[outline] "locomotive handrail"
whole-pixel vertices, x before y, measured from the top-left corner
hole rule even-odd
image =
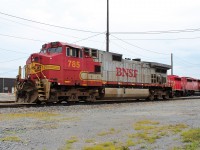
[[[47,79],[45,75],[44,75],[42,71],[41,72],[41,73],[45,79]]]
[[[40,79],[36,72],[33,70],[33,71],[40,82]]]

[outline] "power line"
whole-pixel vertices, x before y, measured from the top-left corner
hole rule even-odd
[[[36,40],[38,39],[33,39],[22,37],[15,36],[11,35],[4,34],[0,34],[0,36],[6,36],[7,37],[20,39],[25,40],[29,40],[39,42],[45,42],[46,44],[46,41]],[[87,40],[89,39],[97,36],[105,33],[106,32],[101,32],[103,33],[100,33],[90,36],[86,38],[81,39],[77,41],[71,42],[73,43],[77,43],[82,41]],[[8,51],[16,52],[18,51],[9,50],[1,48],[0,49]]]
[[[12,72],[14,72],[18,70],[19,69],[12,69],[14,70],[10,70],[5,72],[1,72],[0,75],[5,74]]]
[[[46,23],[33,20],[20,17],[5,13],[1,12],[0,13],[0,14],[11,17],[23,20],[31,22],[40,24],[53,27],[64,29],[76,31],[82,32],[93,33],[99,33],[101,32],[97,32],[86,30],[77,29],[65,27],[56,25],[54,25]]]
[[[0,17],[0,18],[14,23],[29,27],[29,28],[33,28],[39,30],[44,31],[55,34],[60,35],[67,37],[69,37],[77,39],[82,39],[82,38],[70,35],[68,35],[61,33],[55,32],[51,30],[49,30],[42,28],[36,27],[29,25],[18,22],[8,19]],[[103,42],[93,40],[89,40],[95,42],[101,43]]]
[[[111,35],[112,36],[117,39],[127,44],[139,49],[150,52],[158,54],[166,55],[170,55],[171,54],[162,53],[150,50],[140,47],[136,45],[130,44],[132,43],[126,42],[126,41],[119,38],[115,36]]]
[[[47,30],[43,28],[36,27],[22,23],[8,19],[0,17],[0,18],[11,22],[25,26],[36,29],[49,32],[52,33],[60,35],[67,36],[74,38],[76,38],[80,39],[80,37],[73,36],[60,33],[56,32],[54,32],[51,30]]]
[[[106,32],[101,32],[103,33],[100,33],[90,36],[86,38],[81,39],[77,41],[71,43],[75,43],[79,42],[90,39],[91,38],[92,38],[105,33]]]
[[[123,49],[127,51],[127,50],[132,52],[134,52],[130,50],[125,48],[118,44],[112,41],[111,44],[114,44]],[[136,54],[144,58],[151,59],[153,59],[149,57],[146,57],[135,52],[133,53]],[[165,58],[154,58],[155,59],[167,59]]]
[[[3,49],[5,48],[0,48],[0,50],[13,52],[24,54],[28,54],[30,53],[26,53],[13,50]]]
[[[188,70],[192,68],[199,68],[198,66],[195,66],[187,63],[184,63],[184,66],[183,66],[183,62],[179,60],[176,60],[176,62],[175,63],[176,65],[174,65],[174,68],[176,68],[179,67],[180,68],[180,67],[183,68],[183,70],[186,70],[186,66],[188,68]],[[178,69],[175,69],[175,71]],[[177,64],[178,64],[178,65]]]
[[[121,39],[123,40],[127,40],[131,41],[132,40],[139,40],[137,41],[142,40],[189,40],[187,39],[191,40],[196,39],[200,39],[200,37],[188,37],[190,38],[184,37],[186,38],[170,38],[166,39],[168,38],[164,39]],[[110,39],[113,40],[119,40],[117,39]]]
[[[114,44],[119,47],[127,51],[129,49],[127,49],[116,43],[112,41],[111,44]],[[139,54],[134,52],[134,54],[136,54],[143,57],[143,56]]]
[[[200,66],[200,64],[195,64],[185,60],[179,57],[175,56],[177,58],[182,62],[186,64],[188,64]]]
[[[112,34],[158,34],[171,33],[175,33],[190,32],[196,32],[200,31],[200,28],[193,28],[191,29],[185,29],[173,30],[157,31],[151,31],[135,32],[109,32]],[[33,20],[24,18],[22,17],[20,17],[9,14],[1,12],[0,13],[0,14],[11,17],[27,21],[36,23],[49,26],[59,28],[70,30],[78,31],[81,32],[96,33],[101,33],[99,32],[98,32],[87,30],[76,29],[72,28],[66,27],[55,25],[50,24],[46,23]]]
[[[81,39],[79,41],[75,41],[77,42],[89,39],[90,38],[96,36],[96,35],[91,36],[86,38],[82,38],[68,35],[63,34],[55,32],[41,28],[39,28],[28,25],[20,23],[10,20],[9,21],[17,23],[23,25],[33,28],[40,29],[38,30],[43,30],[53,33],[65,36],[69,36],[74,38]],[[6,36],[16,38],[28,40],[37,41],[45,42],[47,41],[43,41],[34,39],[25,38],[23,37],[19,37],[8,35],[0,34],[2,36]],[[103,42],[91,40],[90,41],[102,43]],[[98,35],[105,33],[104,32],[100,33],[96,34]],[[3,18],[3,19],[8,20],[8,19]],[[0,18],[2,18],[1,16]]]
[[[10,35],[4,34],[0,34],[0,36],[4,36],[12,38],[22,39],[23,40],[27,40],[39,42],[47,42],[45,41],[35,39],[25,38],[26,37],[21,37]]]
[[[5,61],[1,61],[0,63],[3,63],[10,62],[22,59],[26,58],[28,57],[23,57],[15,59]]]
[[[172,34],[176,33],[180,33],[191,32],[199,32],[200,30],[200,28],[195,28],[197,29],[188,29],[174,30],[159,31],[151,31],[137,32],[111,32],[111,34],[169,34],[174,33]]]

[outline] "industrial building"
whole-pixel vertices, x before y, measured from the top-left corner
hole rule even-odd
[[[17,79],[13,78],[2,78],[1,76],[0,81],[0,93],[14,93],[14,89],[15,81]]]

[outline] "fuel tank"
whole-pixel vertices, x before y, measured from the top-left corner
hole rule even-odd
[[[127,98],[140,99],[144,99],[148,97],[150,95],[149,90],[150,89],[143,89],[127,88],[105,88],[105,94],[104,98]]]

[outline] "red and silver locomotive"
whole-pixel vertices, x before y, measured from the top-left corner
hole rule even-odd
[[[21,68],[20,66],[16,87],[16,102],[37,103],[45,102],[76,101],[93,101],[109,99],[133,99],[131,98],[141,99],[167,98],[172,96],[172,88],[167,83],[167,70],[171,68],[171,66],[153,62],[145,62],[138,59],[123,59],[121,54],[112,53],[86,47],[83,47],[71,44],[59,42],[52,42],[43,45],[40,52],[32,54],[28,59],[24,68],[25,72],[25,77],[21,78]]]
[[[200,80],[189,77],[181,77],[174,75],[168,75],[168,84],[172,87],[173,93],[173,95],[178,96],[189,96],[193,95],[198,92],[200,91]]]

